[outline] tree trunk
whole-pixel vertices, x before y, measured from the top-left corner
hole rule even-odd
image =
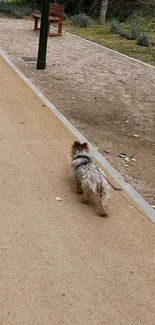
[[[105,24],[106,16],[108,5],[108,0],[101,0],[100,5],[100,13],[99,20],[99,24]]]

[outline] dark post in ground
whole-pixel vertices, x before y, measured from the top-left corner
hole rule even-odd
[[[46,55],[47,45],[48,31],[48,27],[49,9],[49,0],[42,0],[41,18],[40,36],[39,40],[38,57],[37,64],[37,68],[38,70],[42,70],[46,68]]]

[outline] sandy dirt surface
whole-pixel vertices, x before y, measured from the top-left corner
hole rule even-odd
[[[155,299],[155,246],[154,225],[135,208],[130,198],[124,193],[112,192],[111,199],[109,203],[109,218],[101,218],[96,215],[92,206],[87,206],[80,203],[80,197],[76,194],[70,174],[70,146],[74,138],[68,131],[43,104],[30,89],[4,61],[0,58],[0,69],[1,73],[0,84],[1,93],[0,100],[0,182],[1,186],[0,205],[0,309],[0,325],[7,325],[104,325],[154,325],[155,315],[154,303]],[[55,201],[56,195],[62,198],[61,202]]]
[[[38,33],[32,31],[33,27],[33,21],[29,20],[18,20],[0,17],[0,47],[16,65],[44,94],[100,151],[110,162],[124,176],[125,180],[135,187],[150,204],[155,204],[155,90],[155,69],[132,61],[131,60],[110,52],[64,33],[62,38],[48,38],[47,69],[43,71],[36,71],[36,62],[23,62],[22,56],[37,57],[38,41]],[[118,156],[120,152],[137,160],[127,162]],[[138,135],[137,138],[132,135]]]

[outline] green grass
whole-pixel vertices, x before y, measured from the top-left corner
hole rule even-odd
[[[85,28],[80,28],[73,25],[69,19],[64,22],[64,30],[76,35],[92,41],[119,52],[129,56],[150,64],[155,66],[155,48],[142,47],[136,44],[136,41],[128,40],[110,32],[108,22],[106,26],[101,26],[94,23],[92,26]],[[141,28],[141,31],[147,34],[152,42],[155,42],[155,20],[150,20],[149,22],[142,17],[138,17]],[[132,17],[125,22],[121,23],[121,27],[128,32],[130,29],[130,21],[135,19]]]

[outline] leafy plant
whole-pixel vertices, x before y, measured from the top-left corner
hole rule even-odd
[[[68,17],[66,13],[64,11],[63,20],[66,20]]]
[[[140,35],[140,26],[138,22],[134,21],[131,23],[130,32],[130,39],[132,40],[136,40]]]
[[[120,28],[119,21],[115,19],[111,20],[111,21],[109,25],[110,31],[115,34],[119,34]]]
[[[134,21],[131,22],[131,24],[130,28],[129,33],[126,32],[122,29],[118,20],[112,20],[110,24],[110,31],[113,33],[120,35],[120,36],[130,40],[136,40],[140,35],[140,26],[138,22]]]
[[[10,2],[0,1],[0,12],[14,17],[19,19],[21,18],[25,18],[23,17],[32,15],[33,12],[34,14],[34,11],[30,5],[24,5],[20,3],[16,2]]]
[[[74,15],[71,19],[73,24],[79,27],[83,27],[85,28],[90,26],[92,21],[91,22],[91,18],[84,13],[80,13],[82,14]]]
[[[115,19],[111,21],[110,24],[110,30],[112,33],[120,35],[120,36],[125,38],[130,39],[130,36],[125,32],[121,29],[120,24],[118,20]]]
[[[142,34],[138,37],[137,42],[137,44],[141,46],[149,47],[150,44],[148,35],[144,34]]]

